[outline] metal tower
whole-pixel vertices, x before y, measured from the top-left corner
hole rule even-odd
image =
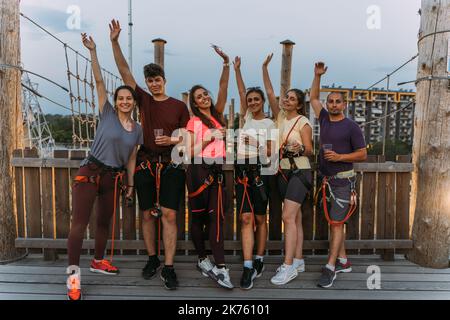
[[[39,94],[37,92],[38,84],[31,82],[27,72],[24,72],[22,78],[22,109],[25,133],[24,141],[24,145],[30,147],[30,148],[35,147],[38,151],[41,158],[51,157],[55,146],[55,142],[53,138],[45,117],[40,106],[38,99]]]

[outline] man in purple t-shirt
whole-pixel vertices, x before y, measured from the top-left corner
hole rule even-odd
[[[355,192],[355,174],[353,170],[353,163],[365,161],[367,157],[366,144],[361,130],[355,122],[345,117],[344,112],[347,105],[343,93],[333,92],[328,95],[326,104],[328,112],[319,100],[321,76],[326,73],[327,68],[321,61],[315,64],[315,73],[310,96],[310,103],[320,124],[320,151],[319,155],[320,163],[319,171],[322,176],[324,185],[330,192],[330,205],[323,208],[331,227],[330,251],[327,265],[322,270],[322,274],[319,280],[318,286],[326,288],[331,287],[338,272],[351,272],[351,266],[347,258],[344,245],[345,239],[344,224],[350,216],[356,205]]]

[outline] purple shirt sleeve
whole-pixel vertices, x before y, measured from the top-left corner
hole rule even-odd
[[[328,111],[324,108],[322,108],[319,115],[319,122],[321,125],[323,121],[327,119],[328,115]]]
[[[366,144],[365,141],[364,136],[360,127],[355,123],[354,124],[352,127],[350,138],[353,151],[355,151],[361,149],[366,148]]]

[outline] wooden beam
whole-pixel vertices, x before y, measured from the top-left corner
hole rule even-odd
[[[164,48],[166,43],[168,42],[163,39],[160,38],[152,40],[153,44],[154,42],[154,63],[160,65],[164,70]]]
[[[344,243],[347,249],[367,249],[371,248],[386,249],[412,249],[412,240],[404,240],[384,239],[382,240],[348,240]],[[15,242],[16,248],[34,248],[57,249],[62,249],[67,248],[67,239],[59,239],[27,238],[16,238]],[[141,240],[119,240],[114,243],[115,249],[138,249],[143,250],[146,248],[144,242]],[[304,243],[304,249],[329,249],[329,242],[321,240],[306,240]],[[241,241],[230,240],[224,242],[225,250],[241,250],[242,248]],[[267,250],[279,250],[284,248],[284,241],[268,241],[266,247]],[[192,242],[182,240],[177,242],[177,249],[182,250],[195,250],[194,246]],[[82,249],[94,249],[95,245],[95,240],[84,240]],[[209,243],[206,243],[207,249],[210,249]],[[107,248],[110,247],[110,241],[108,241]],[[163,243],[161,243],[162,248],[164,248]]]
[[[48,168],[52,167],[59,168],[79,168],[81,160],[57,159],[21,158],[13,158],[10,164],[14,167],[33,167]],[[391,163],[358,163],[354,164],[355,171],[368,172],[413,172],[413,165],[410,163]],[[223,167],[224,170],[233,170],[234,166],[231,164],[225,164]]]

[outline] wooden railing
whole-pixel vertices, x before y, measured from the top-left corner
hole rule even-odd
[[[45,259],[55,259],[58,253],[66,253],[66,243],[70,228],[71,214],[71,182],[78,169],[80,161],[85,157],[85,151],[55,151],[53,159],[39,159],[35,150],[16,150],[12,161],[15,177],[15,190],[17,214],[17,233],[16,246],[44,254]],[[347,240],[346,245],[350,254],[381,254],[386,259],[392,259],[395,253],[401,253],[413,246],[410,237],[410,222],[409,201],[412,166],[409,156],[399,156],[396,163],[385,163],[383,157],[370,156],[367,163],[354,164],[358,174],[358,209],[346,226]],[[137,206],[127,207],[122,200],[116,215],[116,231],[115,254],[133,255],[146,254],[144,244],[142,240],[141,213]],[[329,231],[327,222],[324,215],[314,209],[312,196],[302,206],[304,237],[304,254],[327,254]],[[277,255],[282,254],[283,247],[282,206],[276,187],[276,179],[272,177],[270,183],[273,190],[270,194],[268,222],[269,229],[267,246],[268,254]],[[241,251],[239,219],[234,198],[226,214],[224,227],[226,254],[237,254]],[[177,219],[178,227],[178,254],[193,254],[194,247],[189,237],[190,216],[184,193]],[[83,253],[93,253],[94,244],[96,211],[94,207],[83,246]],[[229,167],[225,174],[226,188],[231,195],[234,190],[233,171]]]

